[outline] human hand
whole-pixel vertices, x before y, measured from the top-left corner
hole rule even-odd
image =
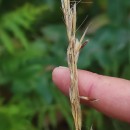
[[[84,103],[89,105],[109,116],[120,120],[125,121],[130,123],[130,81],[123,79],[105,76],[100,75],[86,71],[82,70],[78,70],[79,84],[79,90],[80,96],[89,97],[99,99],[99,101],[95,102],[90,102],[81,100],[81,102],[85,102]],[[70,81],[69,72],[68,68],[62,67],[57,67],[59,68],[55,68],[52,74],[53,81],[62,92],[66,95],[68,95],[69,91]]]

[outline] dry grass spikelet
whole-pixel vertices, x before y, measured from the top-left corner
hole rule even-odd
[[[83,45],[82,43],[83,41],[88,28],[87,27],[83,34],[80,40],[79,41],[76,37],[76,19],[77,21],[76,14],[76,7],[77,3],[75,1],[74,3],[71,7],[70,2],[72,1],[68,0],[61,0],[63,13],[64,14],[64,18],[66,26],[67,32],[69,43],[67,51],[67,59],[70,72],[70,76],[71,82],[69,93],[70,99],[72,110],[72,114],[74,119],[75,127],[76,130],[81,130],[82,124],[82,117],[80,103],[80,99],[78,87],[78,80],[77,65],[79,54],[79,53],[81,49],[87,43],[86,41]],[[85,99],[89,101],[89,98],[87,97],[82,97],[80,98]]]

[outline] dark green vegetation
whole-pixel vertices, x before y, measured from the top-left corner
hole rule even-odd
[[[67,40],[65,27],[62,18],[62,12],[60,8],[60,0],[23,0],[19,1],[15,0],[0,0],[0,130],[66,130],[73,129],[73,121],[71,115],[70,106],[68,100],[56,88],[53,84],[51,78],[51,72],[53,67],[61,65],[66,66],[66,50],[68,41]],[[80,24],[88,14],[88,22],[93,21],[88,33],[86,40],[89,37],[91,39],[88,45],[83,50],[80,56],[78,67],[82,69],[85,69],[102,74],[130,79],[130,0],[96,0],[91,4],[79,4],[78,13],[79,11],[78,24]],[[83,130],[89,130],[91,125],[93,124],[95,130],[129,130],[130,126],[126,124],[111,119],[102,115],[96,111],[86,107],[82,109],[84,114]],[[81,34],[86,26],[86,22],[79,31],[79,35]]]

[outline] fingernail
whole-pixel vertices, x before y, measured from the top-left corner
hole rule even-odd
[[[59,68],[68,69],[68,68],[63,66],[59,66]]]

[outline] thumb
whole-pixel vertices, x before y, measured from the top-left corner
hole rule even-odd
[[[100,111],[109,116],[128,122],[130,122],[130,81],[122,79],[104,76],[93,73],[86,71],[82,70],[78,70],[79,90],[80,96],[89,97],[97,99],[99,99],[100,100],[94,103],[90,102],[89,103],[90,105]],[[55,68],[52,74],[53,81],[57,86],[64,94],[68,95],[70,84],[70,76],[68,68],[62,67],[57,67],[59,68]],[[88,104],[87,100],[85,103]]]

